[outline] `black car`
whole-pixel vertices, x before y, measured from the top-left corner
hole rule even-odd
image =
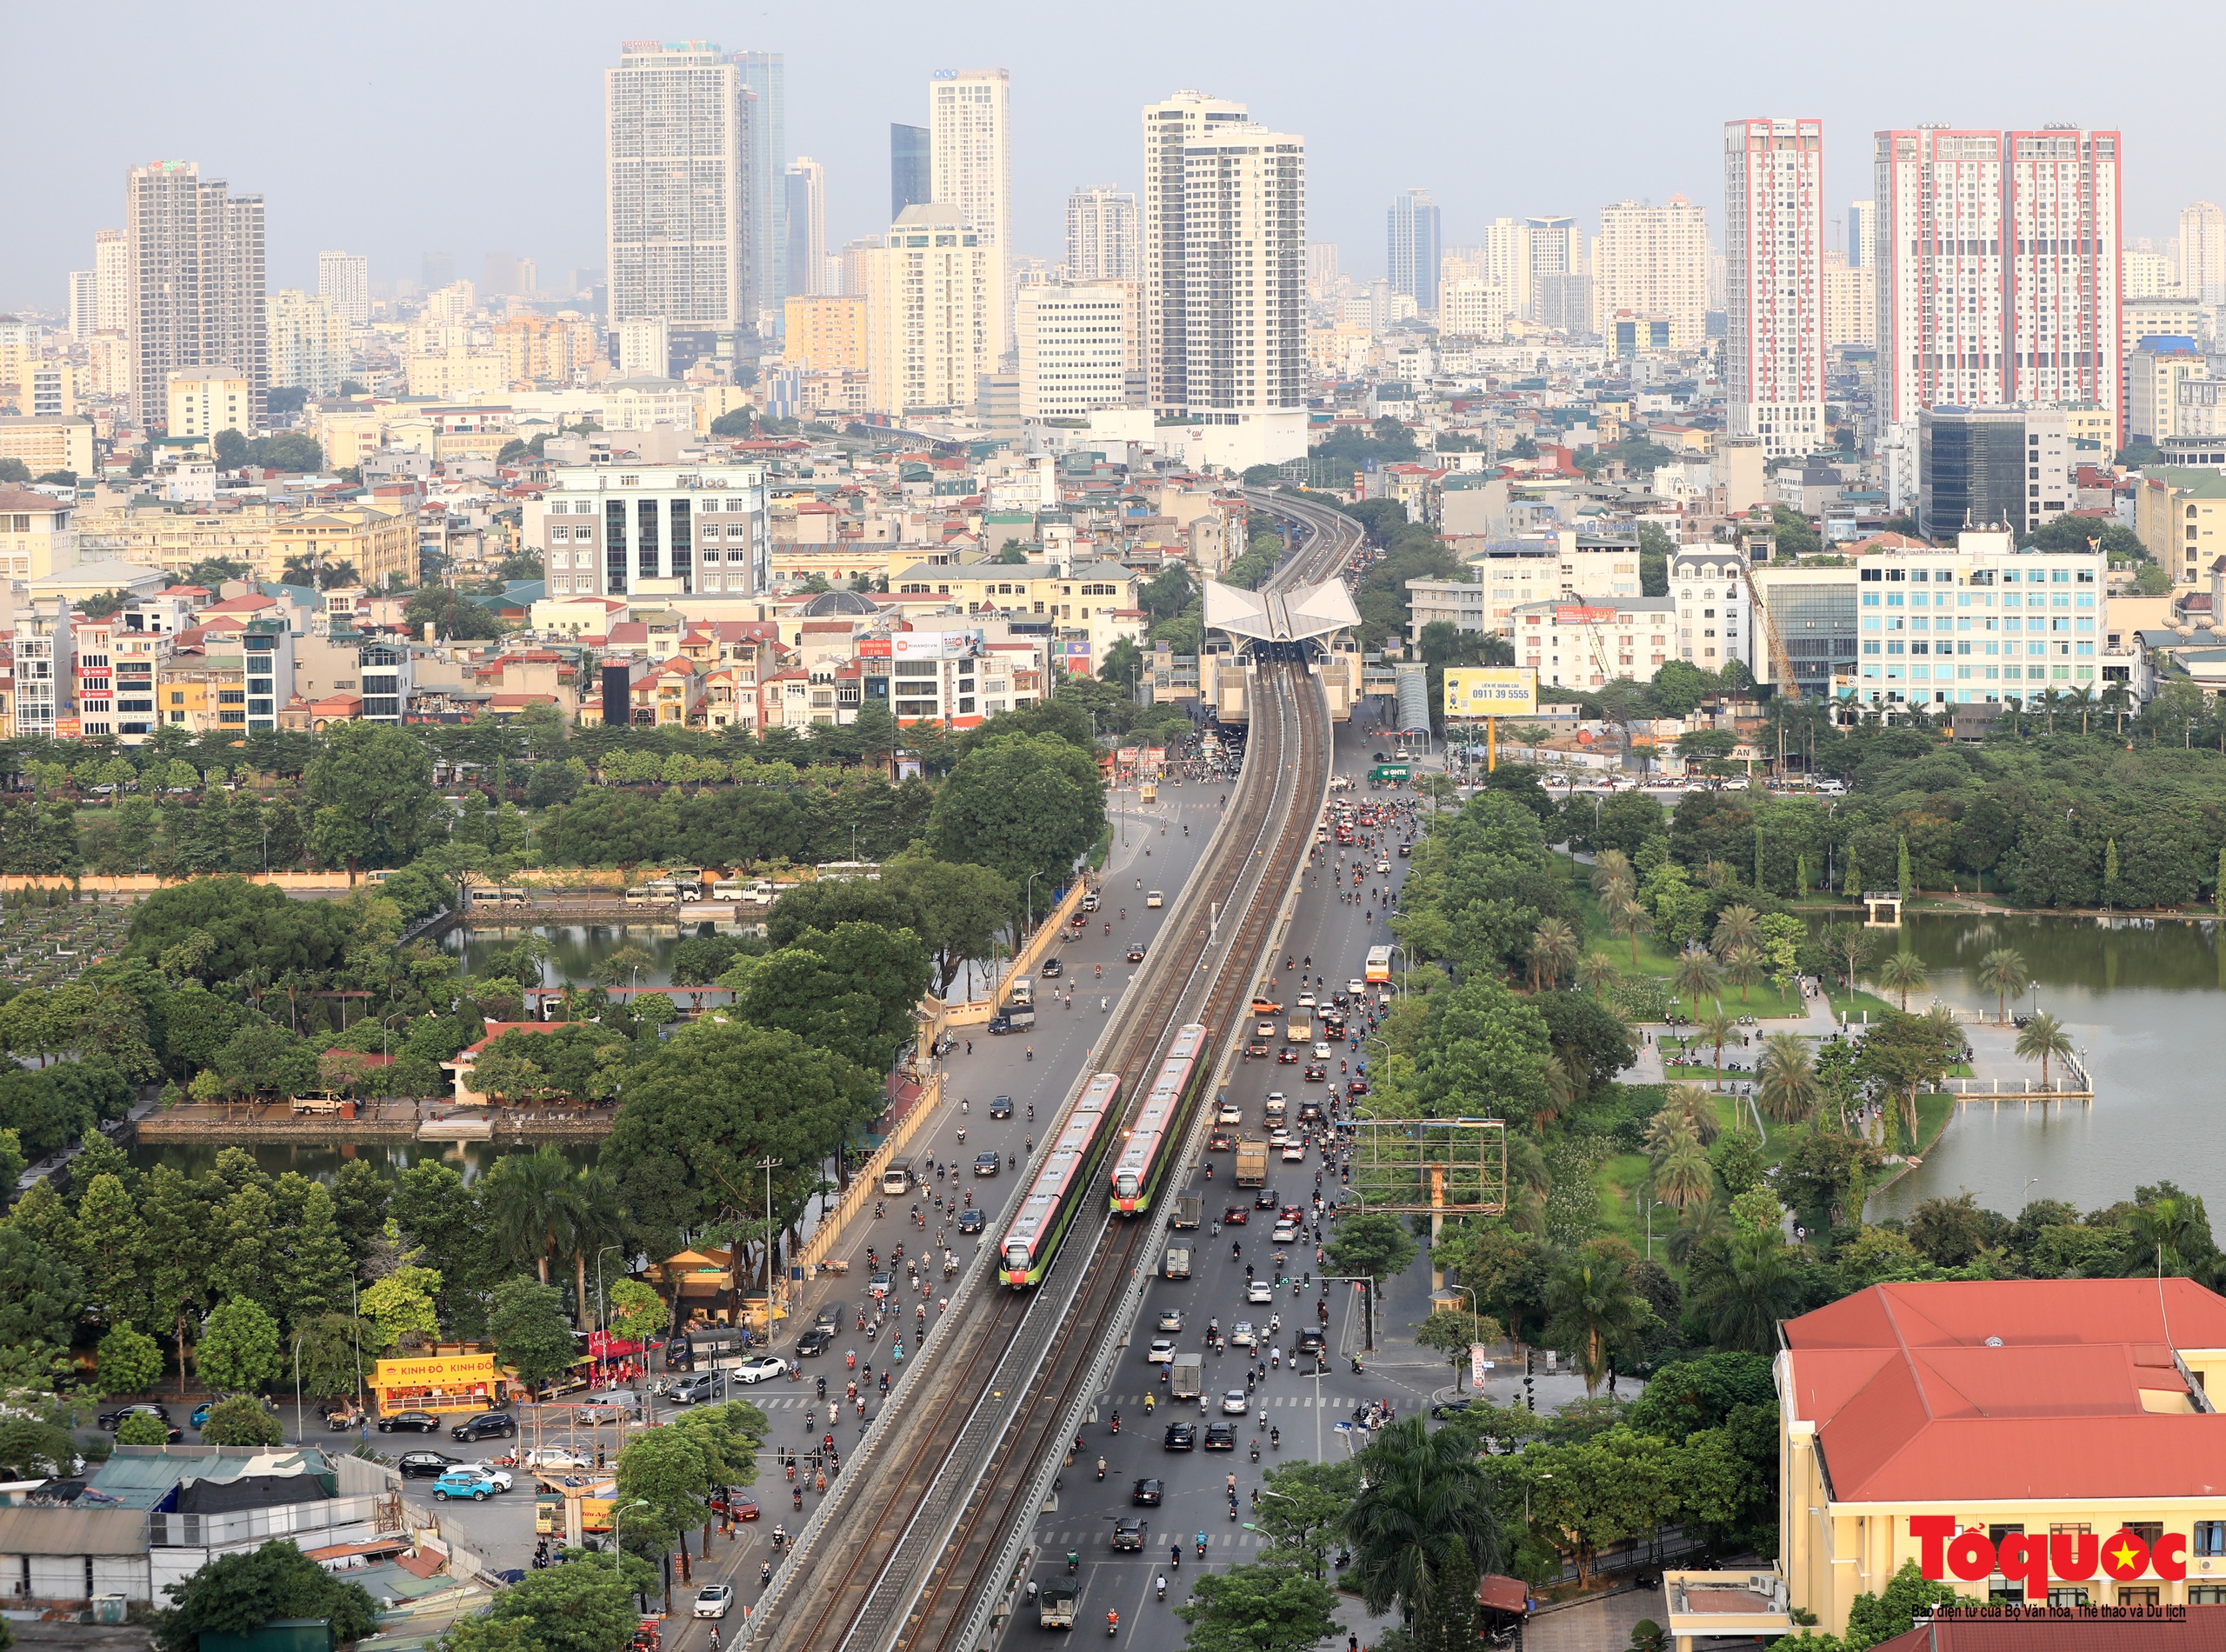
[[[492,1437],[515,1437],[517,1431],[517,1420],[507,1413],[492,1411],[475,1415],[452,1427],[450,1431],[453,1440],[468,1442]]]
[[[1204,1449],[1208,1450],[1236,1450],[1236,1438],[1233,1425],[1223,1422],[1210,1424],[1205,1436]]]
[[[124,1405],[99,1414],[97,1422],[100,1429],[112,1432],[128,1417],[136,1415],[149,1416],[166,1423],[170,1422],[170,1415],[163,1403],[151,1402]]]
[[[1040,968],[1040,974],[1046,978],[1057,978],[1063,975],[1063,966],[1062,962],[1056,956],[1043,961]]]
[[[985,1227],[985,1213],[981,1208],[970,1208],[961,1211],[956,1226],[960,1234],[977,1234],[983,1232]]]
[[[1142,1552],[1144,1542],[1144,1526],[1143,1521],[1133,1519],[1123,1519],[1116,1521],[1110,1546],[1116,1551]]]
[[[1384,752],[1378,751],[1372,754],[1372,761],[1378,763],[1383,763],[1390,760]]]
[[[990,1105],[990,1116],[993,1119],[1005,1119],[1012,1116],[1014,1109],[1014,1100],[1010,1095],[1001,1095],[993,1098]]]
[[[835,1339],[832,1331],[815,1327],[799,1337],[795,1346],[796,1354],[803,1356],[815,1356],[826,1353]]]
[[[1140,1506],[1158,1506],[1163,1502],[1163,1482],[1156,1477],[1139,1477],[1135,1481],[1132,1494],[1132,1503]]]
[[[1317,1353],[1323,1348],[1325,1340],[1322,1332],[1318,1329],[1308,1328],[1300,1332],[1297,1343],[1298,1349],[1303,1353]]]
[[[1188,1422],[1174,1422],[1167,1426],[1163,1442],[1163,1449],[1170,1451],[1189,1451],[1196,1449],[1196,1429]]]
[[[1264,1187],[1256,1193],[1254,1208],[1269,1210],[1278,1209],[1280,1205],[1279,1196],[1273,1187]]]
[[[1323,1104],[1318,1101],[1310,1099],[1301,1102],[1298,1112],[1298,1117],[1301,1123],[1320,1122],[1323,1116]]]
[[[380,1432],[403,1432],[439,1433],[442,1425],[438,1417],[428,1412],[412,1410],[401,1412],[380,1418],[377,1426]]]
[[[397,1459],[397,1466],[403,1477],[422,1477],[437,1478],[460,1460],[437,1451],[428,1450],[417,1450],[403,1454]]]
[[[973,1174],[977,1177],[995,1176],[998,1175],[1003,1161],[999,1153],[985,1151],[977,1155],[973,1166]]]

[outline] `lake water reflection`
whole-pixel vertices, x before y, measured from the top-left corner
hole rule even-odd
[[[1983,1206],[2013,1215],[2029,1198],[2050,1196],[2089,1210],[2132,1196],[2135,1187],[2168,1179],[2216,1204],[2226,1198],[2226,1146],[2212,1112],[2226,1096],[2219,1041],[2226,1001],[2226,943],[2216,923],[2129,920],[2106,928],[2084,919],[1914,914],[1903,924],[1907,943],[1930,969],[1930,996],[1994,1016],[1997,1001],[1971,979],[1983,956],[1995,947],[2012,946],[2023,955],[2037,986],[2022,1003],[2051,1011],[2065,1023],[2093,1075],[2097,1096],[2091,1108],[1979,1103],[1963,1106],[1923,1165],[1872,1202],[1871,1217],[1903,1216],[1922,1198],[1970,1190]]]

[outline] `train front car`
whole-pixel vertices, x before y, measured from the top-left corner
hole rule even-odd
[[[1090,1173],[1118,1107],[1120,1079],[1115,1073],[1095,1074],[1056,1136],[1050,1142],[1000,1247],[1000,1276],[1013,1289],[1030,1289],[1040,1282],[1085,1195]]]
[[[1124,1142],[1110,1178],[1109,1207],[1116,1215],[1134,1216],[1146,1212],[1164,1176],[1178,1156],[1193,1100],[1207,1082],[1210,1069],[1208,1033],[1203,1026],[1193,1023],[1180,1028]]]

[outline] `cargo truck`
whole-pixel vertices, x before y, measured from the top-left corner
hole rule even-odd
[[[882,1188],[884,1194],[892,1196],[902,1196],[910,1190],[914,1167],[913,1160],[908,1156],[898,1156],[891,1159],[883,1172]]]
[[[1235,1171],[1236,1185],[1242,1188],[1257,1188],[1264,1186],[1267,1176],[1268,1144],[1264,1139],[1240,1139],[1236,1151]]]
[[[1307,1044],[1314,1042],[1313,1029],[1310,1017],[1294,1016],[1287,1024],[1287,1042],[1293,1044]]]
[[[1196,1353],[1176,1354],[1170,1365],[1170,1396],[1176,1400],[1196,1400],[1203,1389],[1203,1355]]]
[[[1191,1249],[1186,1243],[1169,1246],[1165,1253],[1163,1270],[1164,1278],[1171,1280],[1185,1280],[1191,1276]]]
[[[1077,1589],[1074,1583],[1062,1580],[1044,1584],[1039,1597],[1039,1627],[1046,1629],[1072,1629],[1076,1625],[1077,1615]]]
[[[1203,1195],[1183,1195],[1176,1197],[1174,1203],[1171,1226],[1176,1229],[1196,1229],[1201,1224]]]

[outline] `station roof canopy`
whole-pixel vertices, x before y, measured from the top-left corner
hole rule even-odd
[[[1268,643],[1283,643],[1327,637],[1339,631],[1358,628],[1362,620],[1344,583],[1335,580],[1282,592],[1251,591],[1211,581],[1206,583],[1203,599],[1203,624],[1235,637]]]

